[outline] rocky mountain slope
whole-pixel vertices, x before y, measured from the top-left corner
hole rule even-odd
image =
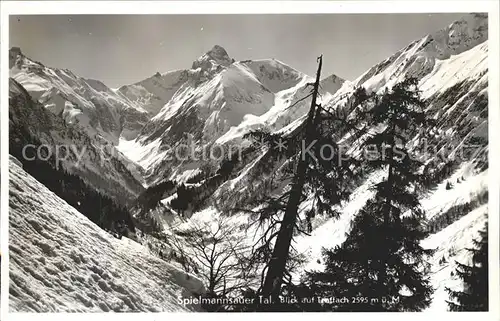
[[[418,78],[422,98],[426,101],[428,114],[438,121],[434,129],[436,135],[428,141],[429,152],[435,151],[435,156],[444,155],[443,163],[454,161],[460,164],[472,159],[484,159],[487,149],[487,96],[488,50],[487,17],[480,14],[472,14],[433,34],[416,41],[384,61],[371,68],[353,82],[346,82],[333,96],[326,98],[323,104],[329,110],[352,108],[351,104],[354,88],[364,87],[367,91],[382,91],[409,76]],[[459,159],[457,153],[464,145],[476,147],[477,155],[468,159]],[[296,121],[284,128],[279,132],[291,132],[301,124],[300,116]],[[348,147],[354,149],[355,143],[345,137],[340,140]],[[437,39],[435,45],[428,44],[431,39]],[[248,166],[243,172],[249,172]]]
[[[61,168],[68,172],[82,177],[86,182],[97,190],[114,197],[117,201],[124,204],[133,199],[143,190],[139,170],[136,165],[132,163],[100,136],[90,136],[85,130],[80,127],[69,124],[56,115],[50,112],[39,103],[33,100],[31,95],[18,82],[11,78],[9,82],[9,132],[10,154],[18,153],[17,158],[28,154],[30,159],[37,157],[41,159],[47,159],[51,156],[54,161],[53,166]]]
[[[138,108],[146,110],[151,116],[155,116],[172,97],[187,79],[187,69],[167,72],[162,74],[158,73],[151,77],[143,80],[134,84],[121,86],[118,90],[118,92],[126,97]]]
[[[411,43],[407,46],[393,55],[370,69],[353,82],[354,85],[363,85],[366,89],[375,90],[379,90],[385,86],[389,86],[394,83],[400,81],[402,77],[409,74],[420,79],[424,82],[429,82],[424,77],[430,78],[438,71],[443,71],[447,68],[441,64],[449,65],[455,60],[454,56],[461,54],[472,49],[478,45],[483,44],[488,40],[488,19],[487,14],[470,14],[464,16],[462,19],[454,22],[445,28]],[[476,70],[476,64],[472,61],[470,65],[463,66],[464,72]],[[442,80],[439,84],[446,89],[450,85],[444,84]],[[481,56],[480,53],[475,52],[469,54]],[[485,50],[477,48],[474,50]],[[445,83],[447,79],[443,79]],[[466,74],[461,77],[466,77]]]
[[[108,141],[116,144],[121,136],[127,139],[134,138],[147,120],[151,117],[148,112],[132,102],[122,94],[111,89],[98,80],[80,78],[69,70],[48,67],[25,56],[19,48],[12,48],[9,52],[9,60],[10,76],[23,86],[33,98],[53,113],[65,120],[69,124],[77,124],[85,130],[91,136],[99,135]]]
[[[243,135],[253,129],[262,128],[273,130],[279,130],[301,116],[307,108],[309,100],[298,101],[310,92],[306,85],[314,79],[277,60],[249,60],[237,62],[228,55],[224,48],[216,45],[208,52],[192,63],[191,69],[180,72],[180,81],[176,81],[176,85],[167,88],[178,88],[175,93],[155,117],[146,124],[135,141],[123,141],[119,148],[130,158],[146,169],[150,183],[157,182],[159,177],[169,176],[174,180],[194,174],[193,170],[200,167],[200,162],[192,159],[184,161],[165,161],[168,151],[185,142],[188,134],[199,153],[215,145],[226,147],[232,144],[241,144]],[[324,80],[324,86],[332,92],[322,91],[325,97],[330,97],[343,83],[343,79],[333,76]],[[172,74],[158,75],[158,82]],[[295,108],[287,108],[295,104]]]

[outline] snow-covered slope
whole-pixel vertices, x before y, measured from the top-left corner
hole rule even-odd
[[[421,199],[422,205],[429,219],[447,212],[451,207],[465,204],[474,200],[482,193],[487,193],[488,179],[487,161],[488,139],[488,105],[487,90],[488,64],[487,17],[479,14],[471,14],[436,33],[413,42],[407,47],[369,70],[352,83],[345,84],[330,101],[328,108],[334,109],[344,105],[351,97],[353,88],[361,86],[368,90],[378,91],[393,85],[408,76],[420,78],[419,87],[427,105],[426,113],[437,121],[433,129],[437,136],[424,142],[428,151],[428,163],[433,162],[435,167],[441,169],[445,163],[452,168],[429,194]],[[317,261],[320,257],[321,247],[339,245],[344,239],[354,212],[365,203],[369,193],[367,188],[377,180],[378,173],[373,173],[369,179],[352,195],[348,203],[343,206],[342,215],[339,220],[329,220],[316,228],[311,237],[305,236],[297,245],[312,256],[308,268],[322,268]],[[446,188],[447,182],[453,182],[451,189]],[[465,236],[469,241],[472,235]],[[438,306],[445,307],[441,301]]]
[[[488,132],[487,128],[488,52],[488,46],[487,35],[482,34],[480,43],[478,34],[474,36],[476,46],[454,55],[442,57],[433,61],[432,68],[424,72],[417,68],[406,69],[397,77],[393,77],[393,71],[387,68],[377,73],[367,72],[355,82],[345,82],[335,94],[324,99],[324,107],[331,110],[349,105],[355,88],[363,86],[368,90],[382,90],[383,86],[391,86],[398,81],[403,80],[405,76],[417,76],[420,80],[419,85],[422,97],[426,101],[428,115],[436,120],[433,138],[427,138],[424,147],[428,153],[434,155],[427,162],[433,162],[436,168],[440,168],[447,163],[453,163],[456,168],[463,162],[473,161],[472,167],[478,167],[473,175],[480,174],[476,179],[485,183],[486,175],[478,173],[484,170],[487,152]],[[235,174],[239,183],[222,184],[219,191],[215,192],[216,197],[231,194],[234,200],[243,199],[234,195],[240,193],[244,195],[248,190],[247,186],[254,185],[255,172],[250,167],[260,168],[253,162],[241,167],[241,171]],[[487,19],[482,16],[471,15],[465,18],[461,23],[454,23],[450,26],[460,26],[465,30],[483,30],[487,24]],[[302,119],[298,118],[280,132],[290,132],[302,124]],[[423,55],[422,51],[406,52],[405,59],[412,60]],[[348,149],[357,144],[345,139]],[[384,62],[369,70],[381,70]],[[455,193],[448,202],[453,202],[459,193]],[[472,21],[473,25],[467,28],[466,21]],[[259,159],[262,154],[257,154],[252,160]],[[444,31],[439,31],[437,35],[442,35]],[[394,56],[399,57],[404,50]],[[424,40],[420,40],[412,43],[417,44]],[[434,36],[427,36],[423,39],[428,39]],[[458,49],[464,47],[455,44]],[[455,182],[458,177],[451,177]],[[400,58],[389,58],[394,61]],[[264,179],[261,174],[259,181]],[[227,132],[233,134],[233,129]],[[276,164],[275,170],[281,164]],[[370,73],[372,78],[366,77]],[[477,151],[476,155],[470,154]],[[220,140],[225,139],[223,135]]]
[[[432,283],[436,290],[431,310],[446,311],[444,286],[456,287],[456,280],[449,277],[453,264],[447,265],[445,273],[439,256],[453,246],[457,252],[445,256],[448,261],[468,259],[461,249],[469,244],[485,221],[486,207],[484,197],[488,193],[488,156],[488,51],[487,16],[480,14],[470,14],[440,31],[415,41],[392,56],[371,68],[353,82],[340,82],[336,92],[323,98],[323,107],[331,109],[348,107],[356,88],[363,87],[368,91],[382,91],[409,76],[417,77],[428,116],[434,118],[436,122],[425,145],[429,167],[439,174],[435,185],[421,196],[421,202],[434,233],[422,243],[425,247],[438,249],[432,260]],[[201,219],[205,216],[215,219],[224,212],[211,205],[217,204],[220,208],[232,208],[240,206],[260,193],[261,189],[273,172],[279,171],[283,163],[278,161],[271,164],[266,156],[267,148],[260,148],[253,151],[235,166],[226,180],[218,183],[205,203],[206,207],[192,214],[194,218]],[[321,249],[341,244],[353,218],[371,195],[370,187],[380,179],[382,173],[371,173],[340,208],[341,214],[340,219],[314,218],[312,236],[300,236],[295,247],[307,256],[309,261],[303,269],[322,269]],[[289,111],[291,97],[299,98],[308,92],[299,93],[311,79],[307,77],[298,82],[290,82],[289,88],[276,87],[275,104],[262,115],[247,115],[239,125],[230,128],[215,141],[222,144],[231,142],[246,143],[241,138],[248,129],[263,128],[284,133],[291,133],[302,125],[307,105],[297,106],[303,110],[288,123],[280,124],[279,119]],[[237,220],[233,220],[235,233],[240,233],[242,238],[252,238],[255,233],[240,232],[247,221],[245,213],[240,213]],[[439,219],[457,208],[463,208],[458,220],[447,226],[448,222],[440,223]],[[144,144],[144,152],[138,161],[147,166],[159,161],[149,154]],[[159,152],[162,139],[158,137],[151,145]],[[309,209],[310,203],[306,200],[300,210],[302,215]],[[260,83],[265,83],[256,72],[259,68],[250,68]],[[249,63],[239,62],[230,66],[235,68]],[[335,77],[328,77],[323,82],[323,86],[328,88],[328,80]],[[357,144],[344,137],[349,147]],[[200,188],[196,193],[207,193],[206,188]],[[416,145],[418,139],[423,137],[415,136],[412,143]],[[202,168],[202,163],[195,168]]]
[[[448,294],[445,289],[450,288],[454,290],[463,290],[463,285],[456,274],[456,262],[468,265],[472,263],[471,253],[465,249],[474,247],[473,240],[479,238],[479,231],[484,229],[487,218],[488,209],[487,205],[483,205],[468,214],[439,232],[430,236],[422,242],[422,247],[430,249],[434,249],[435,252],[431,260],[431,281],[435,290],[434,299],[428,311],[446,311],[447,307],[446,300],[449,300]]]
[[[187,79],[187,69],[167,72],[162,74],[158,73],[151,77],[131,85],[126,85],[122,86],[117,90],[120,94],[125,96],[139,108],[148,111],[151,116],[155,116],[172,97],[180,87]]]
[[[9,191],[10,197],[9,206],[10,294],[9,306],[12,312],[87,312],[130,311],[141,312],[184,311],[196,308],[179,304],[178,297],[203,293],[204,287],[197,278],[182,271],[160,259],[149,254],[145,247],[127,238],[117,239],[101,229],[26,173],[14,161],[9,165],[10,181]]]
[[[243,207],[256,199],[270,182],[273,173],[283,171],[284,161],[270,158],[268,146],[250,146],[252,142],[242,137],[254,128],[291,136],[301,128],[311,100],[300,100],[309,94],[312,78],[277,60],[234,61],[221,46],[216,46],[193,63],[190,69],[156,75],[136,84],[120,88],[116,93],[137,110],[145,109],[154,116],[145,125],[136,139],[121,136],[118,149],[145,170],[148,183],[152,185],[167,179],[182,181],[194,189],[196,208],[192,205],[182,218],[169,208],[169,203],[176,195],[168,195],[154,211],[154,218],[165,224],[167,230],[180,222],[188,226],[191,219],[214,222],[229,209]],[[371,68],[354,81],[344,81],[333,75],[322,80],[321,104],[324,108],[334,110],[340,108],[350,111],[354,90],[362,86],[368,91],[382,92],[409,76],[416,77],[426,106],[426,113],[436,121],[426,140],[418,134],[411,141],[412,146],[423,145],[430,154],[427,162],[435,180],[432,187],[421,195],[421,203],[426,213],[431,234],[422,244],[437,251],[431,260],[432,283],[436,290],[431,310],[446,310],[444,287],[461,286],[449,275],[454,266],[442,262],[468,259],[461,249],[469,244],[485,221],[488,167],[488,17],[482,14],[471,14],[439,31],[413,42],[390,57]],[[313,233],[298,237],[295,247],[309,259],[295,277],[305,270],[323,268],[321,248],[342,244],[353,218],[372,195],[370,189],[385,173],[377,171],[368,175],[345,203],[338,208],[342,215],[337,219],[318,216],[312,221]],[[169,150],[192,141],[198,152],[218,144],[226,149],[233,145],[243,146],[244,158],[225,167],[224,176],[219,170],[228,163],[206,159],[167,159]],[[237,213],[231,219],[235,234],[249,243],[260,234],[244,229],[248,223],[248,213]],[[360,144],[339,133],[342,142],[353,148]],[[311,196],[298,209],[302,216],[311,207]]]
[[[410,75],[426,82],[424,77],[435,74],[437,70],[441,70],[447,66],[441,66],[444,61],[454,61],[454,56],[459,55],[485,42],[488,38],[488,21],[487,14],[470,14],[465,16],[460,20],[454,22],[445,28],[413,42],[390,57],[370,69],[353,82],[357,86],[363,86],[368,90],[377,91],[387,86],[391,87],[395,83],[401,81],[405,76]],[[471,64],[462,66],[465,72],[475,68],[475,64]],[[443,87],[437,89],[442,90],[446,88],[446,79],[438,83]],[[474,53],[477,55],[485,57],[479,53]]]
[[[142,178],[136,165],[119,153],[114,146],[99,136],[90,136],[83,129],[67,123],[62,119],[48,111],[39,103],[34,101],[28,92],[16,81],[10,78],[9,85],[9,140],[11,153],[17,152],[16,157],[22,157],[24,148],[34,145],[44,144],[44,150],[50,150],[49,156],[59,155],[59,162],[52,166],[60,166],[67,172],[78,175],[97,190],[113,197],[119,202],[123,204],[137,196],[143,189],[141,182]],[[36,150],[34,148],[25,150],[27,154]]]
[[[309,92],[308,83],[314,81],[310,77],[275,59],[234,61],[221,46],[216,46],[192,63],[192,69],[181,72],[182,81],[176,81],[176,92],[156,116],[151,119],[144,127],[137,139],[133,142],[123,141],[119,148],[133,160],[147,170],[150,182],[156,181],[158,176],[165,177],[165,167],[172,168],[171,178],[183,176],[184,171],[199,167],[199,162],[186,161],[180,166],[179,162],[165,162],[166,151],[182,143],[188,133],[200,151],[214,144],[224,146],[241,144],[243,135],[256,128],[266,128],[270,130],[279,130],[305,114],[309,103],[307,99],[300,102]],[[335,92],[342,80],[333,75],[334,85],[329,84],[324,86]],[[330,93],[323,91],[324,97],[330,97],[334,92]],[[161,80],[169,74],[157,76]],[[294,108],[287,108],[298,102]]]
[[[116,144],[120,137],[131,139],[135,138],[138,132],[150,117],[147,111],[132,102],[125,96],[109,88],[100,81],[78,77],[69,70],[48,67],[27,57],[22,53],[20,48],[12,48],[9,52],[9,60],[10,76],[22,85],[32,96],[36,100],[53,113],[64,119],[69,124],[78,124],[91,136],[98,134],[108,141]]]

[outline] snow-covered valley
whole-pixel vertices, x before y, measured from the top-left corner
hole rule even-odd
[[[206,293],[213,266],[193,257],[221,251],[210,233],[219,232],[217,224],[223,221],[238,247],[221,248],[235,253],[206,261],[222,265],[228,260],[231,270],[261,237],[265,227],[249,224],[263,204],[255,204],[264,194],[284,191],[288,181],[275,181],[290,165],[292,157],[274,157],[273,148],[250,139],[247,134],[257,130],[289,139],[302,130],[311,102],[310,92],[315,79],[276,59],[265,59],[236,61],[221,47],[217,45],[193,62],[189,68],[158,74],[139,82],[113,90],[98,81],[80,78],[70,71],[47,67],[27,57],[17,48],[10,52],[10,98],[11,150],[20,150],[22,143],[34,143],[24,136],[36,137],[35,144],[86,146],[92,152],[83,156],[84,167],[72,167],[78,155],[73,155],[63,161],[63,170],[79,178],[94,190],[115,200],[125,194],[123,204],[133,217],[134,227],[118,238],[107,227],[108,217],[91,218],[65,197],[85,200],[90,192],[67,196],[65,183],[55,192],[35,177],[36,173],[11,155],[9,196],[10,310],[16,312],[201,311],[201,306],[186,306],[178,302],[179,297],[197,296]],[[465,249],[471,247],[488,220],[488,18],[485,14],[470,14],[441,30],[417,40],[351,81],[332,75],[322,78],[318,102],[329,113],[341,110],[351,114],[356,90],[362,88],[371,93],[382,93],[412,76],[417,79],[426,114],[435,120],[427,138],[416,134],[408,142],[412,151],[430,148],[424,164],[433,170],[432,183],[419,197],[429,235],[419,243],[423,248],[435,250],[430,259],[430,282],[434,291],[431,304],[423,312],[447,312],[448,288],[459,290],[464,286],[455,274],[456,262],[469,264],[472,257]],[[295,236],[293,249],[306,259],[292,271],[291,280],[298,284],[304,272],[325,269],[324,249],[339,246],[345,241],[356,216],[374,194],[373,187],[387,176],[385,172],[378,170],[364,174],[345,200],[336,205],[337,219],[320,213],[311,219],[311,232]],[[230,157],[213,159],[170,158],[172,150],[191,143],[195,152],[217,148],[225,152],[236,146],[243,156],[236,160]],[[315,196],[309,190],[298,208],[298,219],[305,220],[315,204]],[[208,226],[209,243],[198,243],[187,232],[201,225]],[[350,153],[355,154],[361,141],[339,131],[337,140],[346,144]],[[224,289],[237,283],[235,275],[224,280]],[[467,147],[474,147],[474,153],[461,154]],[[99,153],[109,147],[112,155]]]

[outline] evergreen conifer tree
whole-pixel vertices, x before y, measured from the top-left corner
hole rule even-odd
[[[486,227],[480,232],[480,238],[474,241],[475,248],[466,249],[472,253],[472,264],[471,266],[457,262],[456,274],[462,279],[464,286],[463,291],[454,291],[448,288],[446,289],[449,294],[451,300],[447,301],[450,311],[488,311],[488,227],[486,223]]]
[[[325,298],[334,297],[339,298],[346,297],[349,302],[325,302],[313,308],[338,311],[420,311],[430,305],[432,289],[425,274],[428,266],[424,259],[431,252],[423,249],[418,243],[426,236],[423,224],[424,214],[420,207],[416,192],[416,186],[422,182],[422,177],[418,174],[419,162],[413,160],[407,147],[409,134],[425,126],[426,122],[422,111],[423,103],[419,97],[415,79],[409,78],[383,94],[380,99],[375,99],[374,106],[367,114],[369,123],[380,131],[366,139],[364,145],[377,152],[376,157],[366,155],[365,164],[374,169],[379,169],[386,173],[384,179],[374,186],[375,197],[367,202],[352,223],[352,228],[345,242],[336,248],[324,251],[325,271],[307,273],[304,282],[311,295]]]

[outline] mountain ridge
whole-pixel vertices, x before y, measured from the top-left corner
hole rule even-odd
[[[124,95],[118,95],[108,87],[98,80],[80,78],[69,70],[48,67],[25,56],[19,47],[14,47],[9,53],[10,76],[26,88],[32,97],[54,113],[64,118],[67,123],[76,123],[88,132],[91,136],[98,135],[115,144],[119,141],[119,136],[134,137],[138,128],[149,119],[148,112],[130,103]]]
[[[276,59],[266,59],[235,61],[222,46],[216,46],[193,62],[192,69],[182,72],[186,77],[165,106],[144,126],[136,139],[128,147],[121,150],[140,163],[143,168],[149,171],[151,177],[160,172],[166,167],[176,167],[172,173],[173,177],[177,175],[184,176],[183,171],[192,169],[194,163],[166,163],[161,159],[165,148],[175,148],[185,137],[184,128],[188,128],[199,148],[204,148],[215,144],[227,146],[231,143],[236,144],[240,142],[244,134],[255,128],[266,128],[279,129],[292,121],[307,108],[308,101],[298,102],[306,93],[307,83],[311,82],[312,78]],[[149,150],[149,154],[158,152],[158,157],[145,155],[140,158],[128,153],[133,150]],[[333,74],[334,83],[329,88],[336,91],[344,81]],[[299,102],[297,108],[287,110],[287,106]],[[332,94],[322,90],[327,97]],[[151,164],[146,160],[152,160]]]

